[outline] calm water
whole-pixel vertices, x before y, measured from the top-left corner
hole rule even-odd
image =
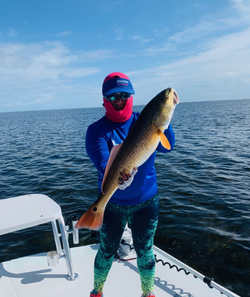
[[[250,296],[250,147],[250,100],[190,103],[182,103],[177,107],[172,122],[176,135],[176,145],[173,152],[166,154],[158,154],[156,164],[161,202],[160,220],[155,240],[155,244],[192,267],[242,296]],[[103,109],[83,109],[9,113],[0,113],[0,187],[1,199],[32,193],[43,193],[55,200],[62,208],[65,219],[70,219],[71,215],[80,215],[97,197],[97,174],[85,151],[85,135],[87,126],[103,115]],[[12,258],[54,249],[50,223],[46,225],[2,236],[0,243],[0,263]],[[95,238],[89,230],[80,230],[80,245],[98,242],[98,233]],[[139,106],[134,110],[141,110]]]

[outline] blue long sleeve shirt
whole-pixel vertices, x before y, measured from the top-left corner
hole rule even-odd
[[[109,157],[111,149],[115,146],[123,142],[128,134],[129,131],[136,121],[139,115],[137,112],[133,112],[131,118],[125,122],[118,123],[110,121],[108,118],[104,117],[90,125],[87,130],[86,139],[86,150],[91,160],[98,171],[98,186],[100,192],[101,190],[101,186],[105,170]],[[145,201],[153,197],[156,193],[158,189],[157,185],[156,172],[154,163],[156,152],[154,152],[145,163],[138,168],[138,171],[135,175],[132,184],[124,190],[117,190],[110,199],[111,202],[123,205],[134,205]],[[175,142],[175,136],[171,124],[164,132],[171,146],[171,150],[173,149]],[[160,143],[156,150],[163,153],[171,151],[166,149]]]

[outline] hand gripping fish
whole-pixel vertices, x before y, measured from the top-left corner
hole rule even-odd
[[[98,198],[82,216],[76,225],[76,228],[87,228],[95,230],[99,230],[102,225],[105,208],[109,200],[118,188],[119,182],[120,172],[129,173],[135,168],[143,164],[154,152],[160,141],[166,149],[171,149],[170,144],[163,131],[168,127],[174,111],[175,107],[179,102],[178,96],[175,90],[169,88],[164,90],[151,100],[144,108],[140,114],[136,122],[130,131],[123,143],[114,147],[110,153],[110,157],[105,172],[102,184],[102,190]]]

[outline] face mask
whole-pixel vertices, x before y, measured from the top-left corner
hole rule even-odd
[[[131,96],[127,101],[126,99],[126,104],[124,108],[120,111],[116,111],[111,102],[106,100],[107,99],[103,98],[104,106],[106,110],[106,112],[105,116],[110,120],[114,122],[124,122],[130,118],[132,114],[133,98],[133,96]]]

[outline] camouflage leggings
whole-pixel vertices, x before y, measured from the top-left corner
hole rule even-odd
[[[114,256],[117,251],[123,231],[127,222],[132,231],[134,247],[137,254],[137,264],[141,280],[141,284],[142,290],[144,295],[153,290],[155,269],[155,261],[153,251],[153,241],[158,222],[159,210],[159,197],[157,193],[154,197],[140,204],[131,206],[125,206],[114,204],[109,202],[106,208],[105,212],[103,225],[100,231],[100,247],[95,259],[94,272],[94,289],[98,292],[103,292],[103,287],[112,264]]]

